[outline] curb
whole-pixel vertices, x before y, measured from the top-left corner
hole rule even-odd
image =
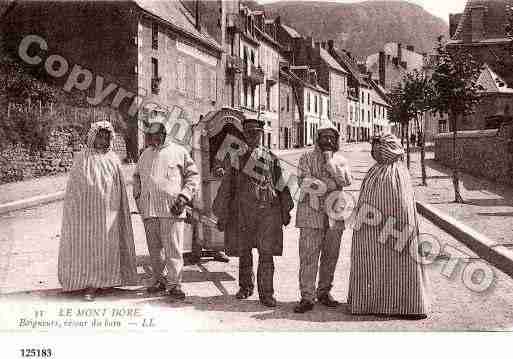
[[[421,202],[417,202],[417,209],[420,214],[440,228],[447,232],[474,252],[481,258],[485,260],[509,276],[513,278],[513,252],[504,246],[496,243],[484,235],[478,232],[448,215],[439,211],[432,206]]]
[[[16,201],[0,204],[0,215],[7,214],[5,213],[12,212],[22,210],[41,205],[59,201],[63,200],[65,196],[65,191],[60,191],[52,194],[36,196]],[[125,182],[127,186],[133,184],[131,179]]]
[[[65,195],[65,191],[61,191],[52,194],[46,195],[42,195],[33,197],[26,199],[5,203],[0,205],[0,215],[10,212],[21,210],[32,207],[39,206],[39,205],[59,201],[63,199]]]

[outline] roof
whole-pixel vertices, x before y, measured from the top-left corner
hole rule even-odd
[[[451,42],[458,42],[464,39],[466,33],[472,32],[472,8],[484,8],[483,22],[484,36],[482,40],[492,39],[499,40],[505,40],[505,26],[507,22],[508,7],[513,5],[513,0],[467,0],[465,8]]]
[[[294,29],[286,25],[282,24],[281,23],[282,28],[287,32],[290,37],[295,38],[301,38],[302,36]]]
[[[219,43],[202,29],[200,32],[195,26],[194,19],[192,15],[183,5],[180,1],[140,0],[133,0],[140,8],[153,15],[156,16],[190,36],[206,45],[219,51],[223,51]]]
[[[331,68],[336,70],[345,74],[348,74],[348,72],[342,68],[338,62],[324,49],[320,46],[320,55],[321,59],[327,63]]]
[[[483,87],[483,92],[502,93],[513,93],[513,88],[509,87],[505,80],[490,68],[489,64],[485,64],[483,69],[477,81],[477,84]]]
[[[297,82],[301,83],[302,86],[310,88],[323,93],[327,95],[329,95],[329,91],[318,85],[315,86],[309,83],[304,81],[296,74],[292,71],[284,72],[284,74],[286,74],[290,77]]]
[[[346,55],[344,51],[341,51],[336,48],[332,48],[337,56],[342,63],[344,67],[349,73],[353,77],[357,80],[360,85],[365,85],[365,82],[360,72],[356,63]]]

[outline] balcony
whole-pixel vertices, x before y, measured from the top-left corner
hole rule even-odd
[[[230,74],[241,73],[244,69],[244,67],[242,59],[236,56],[231,55],[227,55],[226,62],[226,69],[228,74]]]
[[[255,85],[259,85],[264,83],[264,74],[263,70],[259,67],[257,67],[253,64],[245,63],[244,66],[244,79],[254,84]]]
[[[243,20],[238,14],[227,14],[226,20],[226,24],[227,30],[233,32],[233,33],[240,32],[244,32],[245,28]]]

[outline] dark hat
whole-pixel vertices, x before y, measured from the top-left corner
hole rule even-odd
[[[256,130],[263,131],[264,127],[264,121],[259,120],[255,119],[245,119],[243,123],[243,129],[246,131]]]

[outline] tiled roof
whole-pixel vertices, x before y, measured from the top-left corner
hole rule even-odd
[[[221,51],[222,49],[218,42],[202,29],[200,32],[195,26],[194,21],[192,16],[180,1],[145,0],[134,0],[135,3],[142,9],[155,16],[156,16],[169,23],[196,39],[212,47]]]
[[[507,23],[507,7],[513,5],[513,0],[467,0],[465,8],[457,28],[452,38],[453,41],[459,41],[463,40],[465,32],[472,31],[471,16],[472,8],[478,7],[482,7],[486,8],[483,19],[484,35],[484,40],[487,39],[503,40],[506,38],[505,33],[505,26]]]
[[[348,72],[342,68],[338,62],[324,49],[321,46],[320,51],[320,56],[323,61],[324,61],[332,68],[343,73],[347,74]]]

